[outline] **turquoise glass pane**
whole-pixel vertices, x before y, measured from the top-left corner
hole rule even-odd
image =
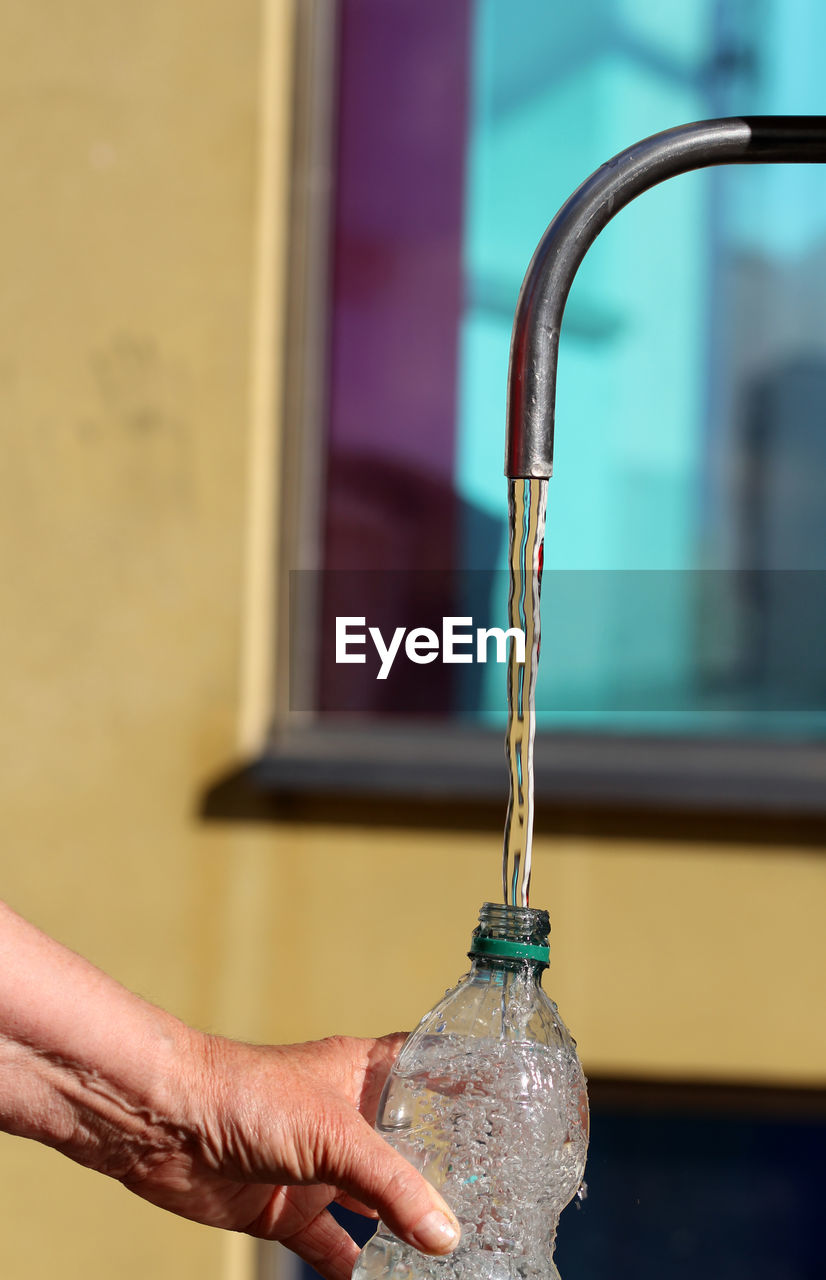
[[[698,173],[672,180],[632,203],[602,233],[579,271],[566,311],[560,351],[555,470],[548,495],[547,569],[599,576],[599,589],[581,591],[583,617],[560,617],[552,596],[553,572],[543,597],[543,661],[537,696],[540,724],[748,732],[787,731],[789,717],[743,719],[691,698],[733,660],[724,607],[711,627],[715,586],[704,570],[826,567],[826,522],[802,522],[795,483],[774,485],[756,541],[739,479],[744,453],[754,435],[749,409],[767,377],[766,403],[778,405],[767,438],[780,438],[790,403],[798,417],[824,412],[817,370],[826,367],[826,172],[821,166],[763,166]],[[676,124],[715,115],[817,112],[822,106],[822,51],[826,44],[826,9],[812,0],[672,3],[614,0],[578,6],[477,0],[474,11],[464,238],[464,304],[461,322],[456,483],[463,501],[499,523],[500,556],[481,564],[469,521],[462,561],[478,569],[505,564],[506,483],[502,474],[505,393],[511,321],[522,276],[545,225],[574,188],[599,164],[637,139]],[[639,597],[627,575],[646,571],[661,575],[656,619],[638,617]],[[826,490],[826,430],[822,449],[798,422],[788,433],[805,466],[822,463]],[[484,672],[483,717],[499,724],[504,703],[500,668]],[[631,689],[642,691],[641,705],[672,707],[662,714],[617,710]],[[796,370],[802,354],[816,367]]]

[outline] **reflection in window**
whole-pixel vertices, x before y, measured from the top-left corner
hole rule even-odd
[[[324,554],[329,569],[472,570],[491,575],[487,593],[504,597],[506,493],[502,462],[508,344],[517,291],[537,241],[554,211],[589,171],[633,140],[679,122],[715,115],[816,112],[826,14],[813,0],[712,0],[687,6],[653,6],[646,0],[607,0],[575,8],[525,0],[518,14],[503,0],[344,0],[341,10]],[[759,166],[705,171],[669,181],[626,208],[591,249],[572,290],[561,341],[555,471],[549,494],[542,674],[537,688],[540,726],[750,734],[816,732],[826,721],[826,664],[811,637],[826,623],[826,501],[826,166]],[[501,668],[491,664],[472,685],[445,695],[444,712],[500,726],[505,702]]]

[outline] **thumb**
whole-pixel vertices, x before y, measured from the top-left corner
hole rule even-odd
[[[340,1117],[344,1133],[340,1127],[334,1143],[329,1144],[322,1157],[324,1180],[333,1183],[378,1212],[382,1220],[399,1239],[425,1253],[442,1255],[451,1252],[460,1239],[460,1225],[441,1196],[412,1165],[377,1134],[356,1111],[343,1113]]]

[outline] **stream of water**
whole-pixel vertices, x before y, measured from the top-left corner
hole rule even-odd
[[[548,480],[521,478],[509,481],[509,579],[508,627],[523,629],[525,636],[525,662],[516,662],[516,645],[511,641],[508,666],[508,715],[505,745],[510,774],[510,790],[505,829],[503,859],[503,891],[505,904],[524,907],[529,905],[534,806],[533,750],[535,731],[535,690],[540,642],[540,598]]]

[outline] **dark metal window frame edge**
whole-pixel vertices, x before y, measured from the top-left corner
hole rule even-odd
[[[725,743],[713,740],[539,734],[536,743],[536,833],[561,833],[673,840],[826,847],[826,745],[755,742]],[[501,833],[508,788],[502,733],[443,724],[439,727],[404,722],[373,727],[317,724],[274,738],[263,754],[215,782],[203,800],[202,815],[217,820],[328,822],[445,829],[456,828]]]

